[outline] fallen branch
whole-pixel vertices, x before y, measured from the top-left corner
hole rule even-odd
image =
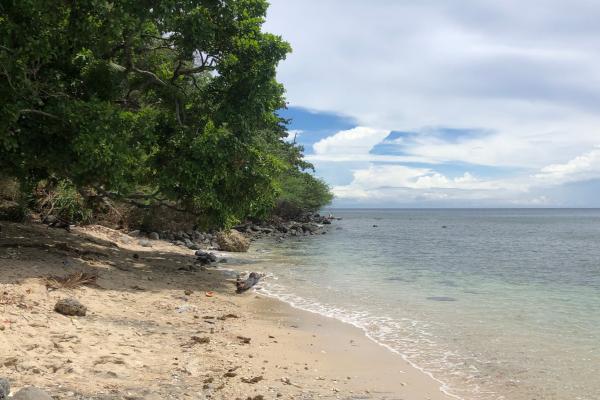
[[[246,280],[243,280],[238,277],[238,279],[236,282],[236,292],[238,293],[242,293],[248,290],[258,283],[261,277],[261,275],[260,274],[255,272],[251,272]]]

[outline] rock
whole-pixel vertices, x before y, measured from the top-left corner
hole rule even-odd
[[[5,378],[0,378],[0,399],[2,400],[7,399],[9,394],[10,394],[10,385],[9,381]]]
[[[53,215],[47,215],[42,219],[42,223],[48,225],[56,223],[59,220],[57,216]]]
[[[198,250],[194,253],[197,257],[197,261],[202,265],[206,265],[211,263],[217,261],[217,257],[212,253],[207,252],[202,250]]]
[[[191,242],[193,243],[187,244],[186,243],[186,247],[192,250],[200,250],[201,248],[201,246],[199,244],[195,243]]]
[[[13,395],[12,400],[52,400],[54,399],[41,389],[31,386],[22,389]]]
[[[310,232],[310,233],[314,232],[320,228],[316,225],[308,223],[302,225],[302,230],[303,228],[304,232]]]
[[[216,238],[218,246],[221,250],[233,252],[244,252],[248,251],[249,245],[249,241],[242,234],[235,230],[231,230],[226,232],[224,231],[218,233]]]
[[[68,298],[66,299],[62,299],[58,301],[55,305],[54,310],[55,311],[63,315],[70,316],[86,316],[87,308],[77,300],[72,298]]]
[[[128,235],[132,237],[136,237],[140,236],[140,231],[138,230],[134,230],[128,233]]]
[[[160,238],[159,234],[156,232],[151,232],[148,236],[149,239],[154,240],[159,240]]]
[[[138,243],[140,246],[145,247],[152,247],[152,245],[150,241],[146,239],[141,239]]]

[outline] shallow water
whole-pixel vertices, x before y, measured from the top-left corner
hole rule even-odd
[[[327,235],[288,240],[281,244],[262,242],[253,247],[258,263],[252,265],[273,275],[262,283],[262,291],[304,309],[335,317],[360,327],[369,337],[403,356],[444,383],[449,392],[466,399],[487,400],[600,399],[600,210],[512,210],[333,210],[334,215],[344,218],[330,227]]]

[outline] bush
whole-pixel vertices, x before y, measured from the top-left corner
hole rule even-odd
[[[88,223],[91,221],[92,211],[87,204],[84,198],[68,180],[62,180],[55,184],[49,183],[37,191],[40,196],[37,202],[37,207],[43,217],[50,215],[54,215],[71,223]]]
[[[332,201],[333,196],[328,185],[322,180],[313,176],[311,173],[293,171],[282,176],[280,181],[281,189],[281,193],[278,199],[274,210],[274,214],[287,219],[293,219],[307,212],[315,212]]]

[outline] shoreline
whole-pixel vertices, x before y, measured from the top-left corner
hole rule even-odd
[[[282,301],[252,292],[237,296],[228,272],[210,268],[193,271],[185,267],[193,262],[193,252],[158,240],[149,247],[140,245],[120,232],[97,226],[77,228],[71,233],[37,224],[4,224],[0,241],[0,302],[3,318],[0,322],[0,376],[10,379],[14,390],[27,385],[36,385],[59,399],[244,399],[389,399],[400,398],[440,400],[455,399],[442,392],[439,383],[398,355],[369,339],[359,328],[335,319],[297,309]],[[98,277],[96,285],[48,291],[43,277],[64,276],[75,271],[95,272]],[[85,317],[66,317],[53,311],[54,302],[65,297],[76,298],[89,308]],[[220,256],[236,258],[235,254],[218,252]]]
[[[355,323],[308,309],[296,305],[279,298],[275,295],[267,294],[261,291],[257,291],[256,293],[277,303],[283,303],[290,314],[299,313],[307,313],[313,315],[317,318],[321,319],[332,320],[347,326],[353,330],[357,330],[357,332],[350,333],[353,335],[357,333],[365,337],[372,343],[379,347],[383,348],[388,352],[401,359],[413,369],[420,373],[425,375],[433,381],[432,383],[438,386],[440,391],[448,398],[456,400],[464,400],[463,398],[450,392],[450,388],[442,381],[436,378],[434,375],[420,367],[411,361],[403,354],[390,346],[380,342],[374,338],[360,326],[356,325]],[[279,307],[285,307],[280,305]]]
[[[281,300],[262,294],[258,290],[259,295],[251,299],[242,300],[247,311],[258,318],[252,320],[256,326],[268,329],[276,327],[293,336],[291,345],[296,356],[300,358],[306,358],[310,355],[319,357],[317,363],[326,367],[317,371],[326,380],[342,382],[349,394],[373,396],[363,398],[396,398],[400,396],[416,400],[420,399],[443,400],[458,398],[441,390],[443,384],[426,372],[421,370],[396,352],[370,338],[361,328],[335,318],[295,307]],[[353,379],[336,379],[336,376],[349,376]],[[317,350],[311,349],[316,345]]]

